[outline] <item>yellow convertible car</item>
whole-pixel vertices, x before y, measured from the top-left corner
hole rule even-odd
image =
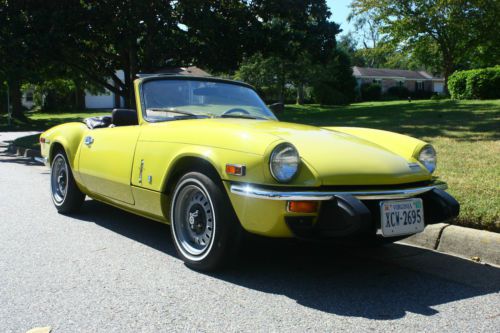
[[[417,139],[381,130],[346,127],[317,127],[280,122],[249,84],[214,78],[165,75],[145,75],[135,81],[136,110],[114,109],[111,115],[86,119],[83,123],[69,123],[54,127],[43,133],[40,138],[43,157],[51,167],[51,191],[54,204],[60,213],[71,213],[78,209],[86,196],[157,221],[170,224],[173,241],[180,257],[193,269],[210,270],[219,267],[235,254],[243,231],[266,236],[318,240],[361,239],[391,242],[422,231],[426,225],[441,222],[458,216],[459,203],[444,191],[447,185],[432,176],[436,166],[436,153],[432,146]]]

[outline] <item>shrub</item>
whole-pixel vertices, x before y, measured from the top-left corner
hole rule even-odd
[[[463,71],[458,71],[451,75],[448,81],[448,88],[453,99],[495,99],[500,98],[500,66],[495,67]]]
[[[442,94],[434,93],[433,94],[430,99],[435,101],[448,99],[448,96],[446,94]]]
[[[448,90],[450,94],[453,99],[465,99],[466,87],[467,71],[458,71],[454,73],[448,78]]]
[[[430,99],[433,94],[433,92],[432,91],[424,90],[419,90],[411,93],[412,100],[413,99]]]
[[[343,94],[333,87],[327,84],[319,84],[314,87],[313,92],[313,101],[322,105],[344,105],[350,103],[347,97]]]
[[[388,95],[390,97],[395,97],[399,99],[405,99],[409,97],[410,95],[409,89],[404,86],[392,86],[387,90],[386,95]]]
[[[361,96],[362,100],[367,101],[376,101],[381,99],[381,93],[382,89],[380,84],[372,83],[366,83],[361,85]]]

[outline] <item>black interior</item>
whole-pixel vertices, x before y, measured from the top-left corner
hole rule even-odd
[[[86,124],[89,129],[93,129],[110,127],[111,125],[118,126],[127,126],[138,125],[137,111],[133,109],[113,109],[111,116],[102,116],[86,118],[83,122]]]

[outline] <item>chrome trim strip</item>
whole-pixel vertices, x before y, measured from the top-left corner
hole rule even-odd
[[[400,199],[409,198],[432,190],[436,188],[444,190],[447,189],[446,183],[438,183],[438,184],[421,187],[404,189],[371,191],[370,190],[362,191],[327,191],[323,192],[319,191],[281,191],[264,189],[248,184],[231,184],[230,189],[231,193],[238,195],[260,199],[277,200],[295,200],[300,201],[315,200],[320,201],[333,199],[335,196],[350,195],[362,200],[393,199]]]

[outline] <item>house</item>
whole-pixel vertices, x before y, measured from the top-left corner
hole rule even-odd
[[[88,91],[85,92],[85,109],[106,109],[119,108],[124,106],[125,102],[123,97],[121,97],[107,89],[105,89],[103,93],[94,94]],[[124,80],[124,73],[121,69],[115,73],[118,78],[123,82]],[[108,82],[109,84],[114,85],[113,80],[109,79]]]
[[[444,79],[442,78],[434,77],[425,71],[417,71],[393,69],[372,68],[353,66],[353,75],[355,78],[359,88],[362,84],[371,83],[376,83],[380,84],[382,88],[382,92],[386,92],[390,87],[397,86],[404,86],[411,92],[426,91],[424,92],[444,93]]]

